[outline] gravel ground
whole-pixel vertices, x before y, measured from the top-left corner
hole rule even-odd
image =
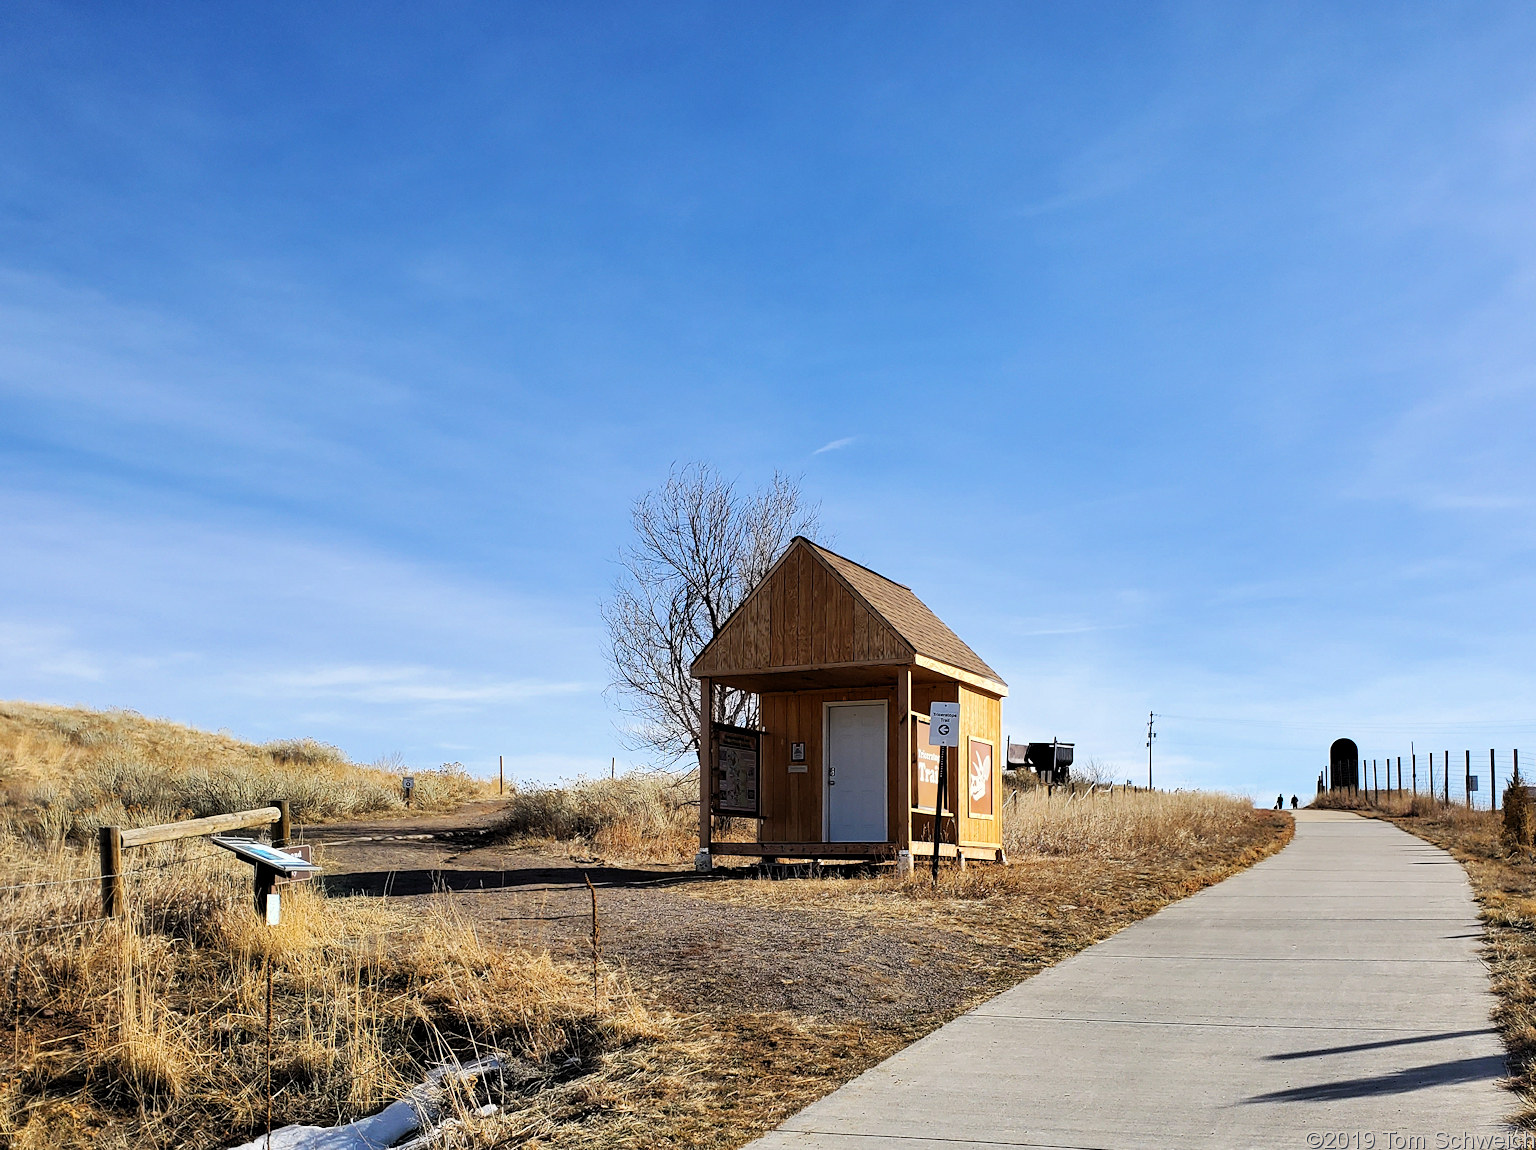
[[[974,945],[962,932],[905,922],[887,922],[820,909],[727,905],[701,895],[710,884],[760,882],[746,867],[698,875],[686,866],[623,867],[482,843],[483,811],[469,827],[444,818],[320,827],[308,837],[319,844],[330,893],[430,899],[443,889],[455,891],[461,911],[507,940],[547,947],[558,956],[584,961],[591,951],[591,898],[584,879],[590,877],[597,891],[603,961],[622,965],[645,996],[673,1010],[721,1013],[785,1011],[830,1021],[859,1021],[889,1026],[910,1023],[914,1015],[948,1015],[988,986],[988,977],[969,960]]]

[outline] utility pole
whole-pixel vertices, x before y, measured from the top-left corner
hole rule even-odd
[[[1149,793],[1153,788],[1153,741],[1157,736],[1154,730],[1154,723],[1155,715],[1149,711],[1146,746],[1148,751],[1148,787]]]

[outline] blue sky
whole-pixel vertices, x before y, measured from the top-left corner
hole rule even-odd
[[[1146,711],[1162,712],[1158,783],[1304,793],[1334,736],[1351,733],[1367,753],[1536,745],[1531,431],[1536,424],[1536,10],[1527,5],[784,4],[88,5],[11,3],[0,16],[0,697],[129,707],[256,739],[312,734],[365,761],[387,754],[549,779],[630,761],[608,698],[597,607],[614,577],[631,502],[679,461],[708,460],[750,487],[780,469],[803,475],[835,548],[912,586],[1011,683],[1004,725],[1016,737],[1059,737],[1139,778]]]

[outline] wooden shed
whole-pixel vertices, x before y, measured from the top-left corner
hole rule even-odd
[[[763,581],[741,604],[691,666],[701,686],[701,768],[700,867],[725,854],[775,858],[878,859],[932,857],[939,749],[928,744],[928,711],[934,701],[960,704],[960,747],[952,751],[940,831],[940,857],[1003,861],[1001,702],[1008,690],[1001,678],[906,586],[797,536]],[[754,730],[720,724],[720,687],[757,694],[761,719]],[[713,813],[757,820],[755,843],[712,839]]]

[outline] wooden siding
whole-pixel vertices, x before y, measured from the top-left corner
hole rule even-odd
[[[1005,749],[1001,744],[1001,702],[999,698],[958,683],[914,683],[912,689],[912,710],[921,715],[928,714],[932,702],[957,702],[961,704],[960,747],[950,749],[945,806],[947,812],[958,812],[957,824],[961,844],[1001,845],[1002,764]],[[969,747],[967,740],[972,737],[984,739],[993,744],[993,778],[994,818],[970,818],[966,799]],[[916,842],[932,842],[932,817],[914,813],[911,817],[911,839]],[[947,814],[941,841],[951,841],[950,821]]]
[[[794,545],[770,575],[734,614],[693,669],[696,676],[718,676],[799,667],[906,662],[913,658],[913,648],[850,590],[841,577],[806,544]]]
[[[961,708],[959,770],[951,772],[955,778],[954,794],[958,812],[959,840],[961,844],[1001,845],[1002,839],[1002,762],[1007,750],[1000,745],[1001,731],[1001,700],[961,684],[959,690]],[[994,813],[992,818],[971,818],[968,813],[969,738],[983,739],[993,744],[992,789]]]
[[[762,818],[759,842],[806,843],[823,842],[824,710],[828,702],[879,701],[887,702],[887,822],[889,839],[902,813],[896,807],[901,798],[893,774],[900,742],[901,728],[896,706],[896,688],[892,687],[775,693],[761,695],[761,725],[764,731],[761,782]],[[790,743],[806,743],[805,773],[790,774]]]

